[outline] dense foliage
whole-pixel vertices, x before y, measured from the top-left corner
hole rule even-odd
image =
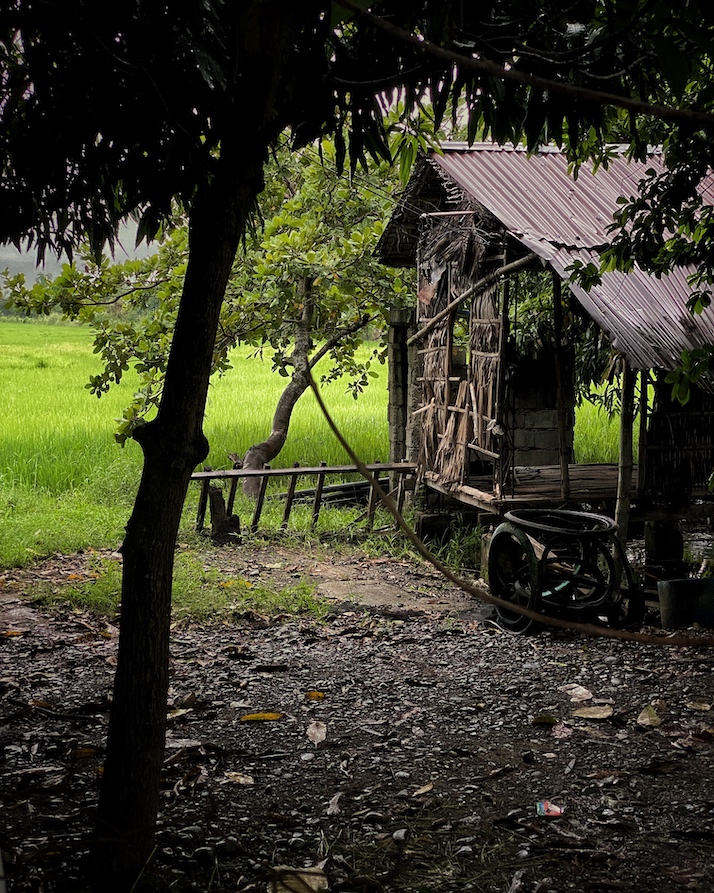
[[[39,250],[72,251],[86,237],[96,258],[128,214],[137,215],[140,237],[153,237],[178,208],[189,220],[188,258],[156,417],[132,432],[144,453],[144,470],[123,547],[122,627],[93,853],[95,889],[134,890],[150,859],[164,749],[173,560],[176,535],[191,472],[208,452],[202,424],[221,310],[238,244],[248,231],[269,151],[288,127],[296,149],[333,134],[337,164],[356,168],[392,155],[387,114],[397,99],[403,100],[401,148],[407,163],[415,145],[410,125],[429,96],[437,124],[451,112],[458,118],[464,100],[470,136],[482,130],[500,142],[525,140],[532,148],[542,139],[562,143],[576,166],[591,157],[604,164],[604,144],[616,133],[640,157],[650,141],[665,144],[672,177],[712,166],[714,139],[711,69],[714,10],[707,0],[687,0],[675,6],[662,0],[589,0],[583,3],[507,0],[489,5],[438,0],[377,0],[366,13],[364,1],[276,0],[206,0],[200,4],[160,4],[147,0],[110,4],[71,0],[60,4],[15,0],[0,10],[0,242],[31,240]],[[705,225],[699,240],[692,222],[704,219],[689,181],[666,213],[690,252],[655,231],[653,252],[649,229],[666,223],[656,202],[634,211],[620,247],[622,260],[643,256],[662,264],[662,250],[700,260],[712,256],[710,227]]]
[[[292,376],[297,329],[305,307],[302,283],[308,280],[314,308],[309,323],[309,368],[329,356],[330,369],[321,376],[324,381],[344,377],[347,389],[357,398],[373,374],[372,363],[384,361],[385,346],[378,344],[370,356],[357,358],[357,351],[364,338],[386,337],[389,309],[411,299],[410,273],[380,265],[373,253],[398,185],[395,170],[384,162],[375,170],[357,172],[349,179],[336,172],[334,144],[323,140],[319,153],[314,145],[295,153],[283,147],[273,156],[266,170],[266,187],[259,200],[260,223],[247,233],[234,265],[221,314],[219,334],[214,351],[214,369],[223,373],[230,367],[229,352],[239,342],[270,358],[280,376]],[[28,285],[23,274],[5,278],[6,305],[26,314],[56,311],[91,324],[95,331],[95,349],[103,361],[103,370],[92,376],[87,387],[98,396],[120,381],[130,365],[139,372],[140,386],[119,425],[117,437],[122,442],[158,404],[188,257],[188,231],[185,221],[178,217],[151,257],[114,264],[105,256],[98,265],[90,256],[64,267],[61,275]]]

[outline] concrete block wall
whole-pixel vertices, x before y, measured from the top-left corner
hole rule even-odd
[[[511,384],[513,391],[511,399],[512,410],[508,414],[508,428],[512,434],[516,465],[558,465],[560,460],[558,427],[557,390],[555,382],[555,370],[552,356],[547,355],[537,358],[521,358]],[[565,398],[567,413],[567,438],[572,462],[574,418],[574,389],[569,388]]]

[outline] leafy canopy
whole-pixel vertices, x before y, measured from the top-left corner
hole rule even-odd
[[[291,75],[277,95],[269,122],[258,135],[251,134],[252,87],[262,74],[260,2],[216,0],[171,6],[139,0],[101,6],[89,0],[40,5],[34,0],[19,0],[0,9],[0,112],[2,119],[0,196],[4,210],[0,240],[34,239],[40,250],[71,250],[87,236],[96,256],[105,240],[112,241],[118,221],[133,213],[140,218],[139,238],[153,237],[173,213],[176,199],[187,212],[215,171],[220,147],[240,129],[256,146],[270,147],[288,127],[298,147],[334,133],[338,166],[348,160],[351,169],[391,154],[384,124],[385,112],[400,98],[408,117],[429,97],[437,125],[450,113],[458,117],[463,100],[471,138],[480,131],[500,142],[552,141],[565,147],[575,164],[601,155],[603,144],[616,133],[640,156],[649,142],[668,143],[677,159],[711,162],[713,9],[707,0],[690,0],[674,5],[663,0],[593,0],[578,4],[540,0],[504,0],[490,5],[406,0],[376,0],[365,13],[363,3],[298,0],[290,8],[275,2],[275,27],[289,14],[303,22],[286,67]],[[407,128],[403,145],[413,151]]]
[[[384,335],[390,308],[411,300],[411,274],[379,264],[373,254],[398,185],[394,169],[387,164],[348,179],[335,171],[335,145],[326,139],[319,152],[314,145],[295,153],[285,146],[276,153],[266,169],[266,187],[260,199],[261,225],[248,234],[236,259],[224,302],[213,365],[221,373],[230,368],[230,350],[237,344],[247,345],[262,355],[268,350],[275,369],[284,376],[291,375],[291,357],[295,339],[295,323],[302,311],[301,280],[308,280],[315,307],[311,329],[316,351],[327,342],[330,365],[323,379],[344,377],[355,398],[367,384],[374,360],[384,361],[384,346],[377,347],[370,358],[357,362],[356,353],[368,325],[370,335]],[[9,305],[24,313],[47,313],[58,308],[64,315],[92,325],[95,331],[95,353],[100,355],[104,367],[86,386],[99,397],[133,365],[140,375],[140,387],[119,425],[117,436],[121,443],[157,406],[188,260],[188,232],[185,221],[178,217],[152,257],[113,264],[106,257],[98,264],[88,255],[79,263],[65,264],[60,275],[28,286],[22,274],[6,279],[5,295]]]

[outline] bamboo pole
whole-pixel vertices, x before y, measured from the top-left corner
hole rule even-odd
[[[562,285],[559,275],[553,272],[553,289],[556,389],[559,457],[561,476],[561,496],[563,500],[568,500],[570,496],[570,480],[569,475],[570,453],[566,430],[567,414],[565,403],[563,357],[562,344],[563,334]]]
[[[633,459],[633,443],[632,432],[634,412],[634,387],[635,379],[634,372],[623,358],[623,369],[621,391],[621,415],[619,457],[618,466],[618,484],[615,517],[615,521],[618,527],[617,536],[624,550],[627,540],[631,500]]]

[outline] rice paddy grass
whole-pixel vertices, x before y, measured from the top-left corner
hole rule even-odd
[[[0,323],[0,567],[23,565],[56,552],[67,553],[82,549],[115,549],[121,542],[141,472],[141,451],[133,441],[120,448],[114,438],[116,421],[131,398],[138,380],[132,372],[99,400],[85,388],[91,374],[99,372],[99,359],[92,351],[92,332],[84,327],[2,319]],[[232,369],[211,383],[204,428],[211,447],[206,463],[215,468],[230,467],[228,452],[242,453],[268,435],[274,410],[286,380],[272,371],[270,357],[251,356],[249,348],[239,347],[232,354]],[[377,367],[378,375],[356,402],[339,379],[320,388],[324,399],[343,435],[365,462],[388,460],[387,391],[386,367]],[[326,423],[312,392],[303,394],[292,417],[289,439],[274,466],[352,464]],[[579,462],[617,461],[617,421],[587,405],[578,410],[576,429],[576,457]],[[309,505],[295,508],[290,527],[307,536],[327,530],[332,523],[354,524],[361,510],[334,518],[334,511],[321,514],[317,531],[312,531]],[[194,524],[198,487],[190,487],[181,536],[188,537]],[[279,528],[281,506],[266,503],[263,519],[269,525]]]

